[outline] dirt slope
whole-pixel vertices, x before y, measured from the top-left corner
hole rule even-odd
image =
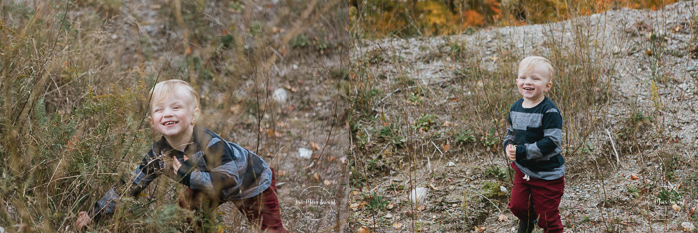
[[[612,91],[611,98],[598,113],[598,125],[589,136],[587,152],[566,156],[566,188],[560,208],[566,232],[680,232],[696,220],[693,210],[698,207],[698,197],[695,190],[697,134],[698,118],[695,114],[695,107],[698,103],[696,83],[698,56],[696,26],[698,14],[698,1],[686,1],[667,6],[659,11],[620,9],[550,24],[484,29],[469,35],[441,37],[360,41],[351,56],[354,61],[365,59],[378,51],[386,57],[399,58],[401,66],[378,64],[367,67],[370,73],[386,75],[376,85],[387,85],[398,82],[398,76],[406,76],[424,86],[448,86],[455,77],[453,70],[464,68],[465,64],[454,61],[450,56],[433,56],[435,52],[449,52],[455,41],[466,45],[474,57],[482,58],[482,67],[492,70],[503,65],[499,60],[498,47],[514,47],[525,55],[546,54],[544,43],[564,43],[568,46],[575,46],[576,28],[580,28],[593,47],[588,53],[601,53],[601,59],[594,61],[616,72],[606,77]],[[487,232],[515,232],[515,218],[507,209],[508,191],[490,196],[483,186],[491,180],[503,180],[503,187],[510,190],[511,185],[504,174],[486,168],[493,166],[504,168],[508,162],[501,156],[493,155],[481,148],[467,148],[448,153],[443,152],[435,145],[425,152],[430,159],[416,162],[412,173],[409,166],[387,165],[388,172],[369,177],[366,187],[353,187],[352,204],[352,231],[362,227],[379,232],[459,232],[483,229]],[[412,206],[408,201],[410,183],[429,189],[425,201]],[[382,194],[389,207],[371,210],[370,191]],[[618,138],[631,121],[637,123],[632,127],[643,128],[634,137]],[[437,118],[455,124],[463,122],[445,110],[436,112]],[[632,120],[639,111],[648,120],[638,123]],[[437,106],[449,105],[447,100],[433,102]],[[373,109],[388,115],[389,109]],[[382,99],[399,98],[394,95]]]

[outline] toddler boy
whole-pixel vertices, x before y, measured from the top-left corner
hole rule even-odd
[[[161,139],[154,143],[147,156],[131,175],[132,181],[124,185],[129,196],[136,196],[161,173],[188,187],[179,196],[179,206],[186,209],[195,210],[202,209],[211,211],[224,202],[231,201],[249,220],[268,232],[288,232],[282,225],[274,173],[267,163],[254,153],[235,144],[224,140],[218,135],[203,127],[196,125],[200,113],[199,104],[199,96],[188,83],[180,80],[169,80],[158,83],[151,91],[150,113],[148,119],[153,129],[163,135]],[[93,220],[97,221],[107,214],[111,214],[115,211],[120,195],[113,187],[87,212],[81,211],[75,226],[80,230]]]
[[[508,120],[511,126],[508,130],[503,144],[507,157],[512,161],[511,166],[515,171],[511,197],[508,207],[516,217],[520,219],[518,233],[532,233],[536,221],[546,232],[562,232],[563,228],[558,209],[564,189],[564,177],[565,167],[560,145],[563,121],[559,110],[553,102],[544,95],[552,86],[552,80],[554,71],[549,59],[537,56],[530,56],[522,60],[519,64],[516,82],[518,91],[523,98],[514,103],[510,110]]]

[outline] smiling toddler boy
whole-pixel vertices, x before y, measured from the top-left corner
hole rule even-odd
[[[162,135],[161,139],[153,144],[151,149],[138,167],[131,174],[131,182],[124,185],[128,195],[136,196],[161,173],[188,187],[179,196],[179,206],[186,209],[211,211],[224,202],[231,201],[249,220],[268,232],[287,232],[282,225],[274,173],[267,163],[254,153],[235,144],[224,140],[218,135],[207,129],[196,124],[200,114],[199,103],[199,96],[188,83],[180,80],[169,80],[158,83],[151,91],[151,100],[148,120],[153,129]],[[93,220],[97,221],[104,216],[114,212],[120,196],[113,187],[87,212],[81,211],[75,225],[80,230]]]
[[[552,86],[552,81],[554,70],[549,60],[538,56],[525,57],[519,64],[516,82],[517,90],[524,97],[513,104],[508,117],[508,121],[511,126],[508,130],[503,144],[507,157],[512,161],[511,166],[515,171],[515,175],[510,202],[508,206],[514,215],[520,219],[518,233],[529,233],[533,231],[535,222],[547,232],[562,232],[563,228],[558,209],[564,189],[564,176],[565,168],[560,146],[563,120],[558,108],[545,94]]]

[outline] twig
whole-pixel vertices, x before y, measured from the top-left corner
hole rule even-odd
[[[400,91],[400,88],[398,88],[396,89],[392,92],[388,94],[379,101],[376,104],[376,106],[380,105],[384,100],[391,96],[391,95]]]
[[[444,154],[439,148],[433,141],[429,141],[435,146],[436,150],[438,150],[440,152],[442,157],[443,157]]]
[[[324,152],[327,147],[329,143],[330,137],[331,139],[333,129],[334,129],[335,121],[337,120],[335,116],[337,115],[337,102],[335,102],[334,107],[332,118],[329,122],[330,123],[330,127],[327,138],[326,139],[324,145],[321,150],[320,154],[317,160],[319,163],[325,154]]]
[[[619,155],[615,146],[615,144],[609,131],[607,130],[609,129],[605,129],[606,132],[611,142],[612,147],[614,151],[616,158],[616,159],[618,166],[621,166],[619,159]]]

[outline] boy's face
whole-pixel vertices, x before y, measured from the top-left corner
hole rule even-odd
[[[193,127],[196,122],[196,116],[198,115],[199,109],[194,107],[192,98],[189,93],[177,90],[167,96],[166,97],[153,102],[152,106],[151,115],[148,119],[153,129],[160,133],[167,138],[176,138],[184,136],[188,133],[192,132]]]
[[[543,67],[545,66],[537,65],[531,70],[527,70],[524,68],[518,70],[517,86],[518,92],[522,95],[524,99],[534,101],[541,100],[544,98],[544,94],[552,87],[552,83],[550,80],[550,73]]]

